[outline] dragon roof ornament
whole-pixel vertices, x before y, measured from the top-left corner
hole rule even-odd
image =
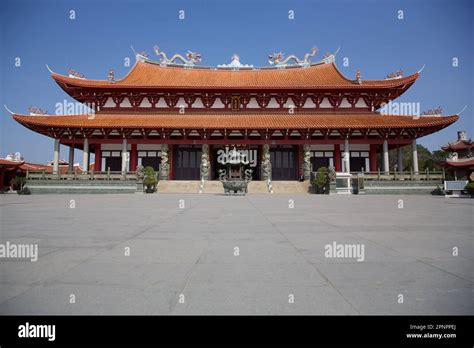
[[[273,68],[300,67],[306,68],[315,65],[333,63],[336,55],[339,51],[340,47],[333,53],[326,53],[321,60],[313,63],[311,62],[311,58],[315,56],[318,51],[317,47],[313,47],[310,52],[304,55],[303,59],[299,59],[296,55],[285,56],[284,52],[273,53],[268,56],[268,61],[271,67],[261,67],[262,69]],[[189,50],[184,56],[180,54],[175,54],[170,58],[161,50],[159,46],[154,46],[153,50],[160,59],[156,61],[152,59],[144,52],[136,52],[132,45],[132,49],[136,57],[137,61],[153,63],[166,67],[167,66],[179,66],[187,68],[192,68],[201,62],[201,54]],[[248,69],[261,69],[250,64],[241,64],[239,55],[235,54],[231,56],[231,63],[218,65],[215,69],[229,69],[233,70]],[[210,67],[199,66],[199,68],[209,69]]]
[[[172,64],[177,65],[182,65],[187,67],[191,67],[201,62],[201,54],[199,53],[188,50],[188,51],[185,57],[179,54],[174,54],[170,59],[158,46],[154,46],[153,50],[154,50],[155,54],[160,57],[160,64],[164,66]],[[177,63],[178,60],[182,63]]]
[[[326,53],[320,61],[312,64],[310,59],[315,56],[318,51],[317,47],[313,47],[310,52],[304,55],[303,59],[299,59],[296,55],[291,55],[285,58],[285,54],[281,52],[271,54],[268,56],[269,60],[268,59],[269,64],[274,66],[278,68],[283,68],[287,67],[292,66],[308,67],[315,64],[319,64],[323,63],[326,64],[334,62],[336,54],[339,52],[340,47],[333,53]],[[292,62],[292,64],[289,63]]]
[[[311,63],[311,57],[314,57],[318,51],[317,47],[313,47],[310,52],[304,55],[303,59],[299,59],[296,55],[290,55],[285,58],[285,53],[281,52],[271,54],[268,56],[269,60],[268,61],[270,65],[274,65],[278,67],[284,67],[288,66],[290,61],[293,61],[295,66],[296,65],[305,67],[309,67]]]

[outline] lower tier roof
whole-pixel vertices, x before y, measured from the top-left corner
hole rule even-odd
[[[446,116],[408,116],[382,115],[378,113],[312,114],[301,113],[289,114],[265,113],[254,113],[250,114],[236,113],[207,114],[203,113],[172,114],[116,113],[99,113],[92,115],[51,115],[31,116],[14,114],[13,118],[20,123],[30,128],[36,126],[50,127],[109,128],[115,129],[122,128],[131,128],[204,129],[321,129],[360,128],[371,129],[394,128],[441,127],[446,126],[456,121],[460,117],[456,115]]]
[[[470,157],[466,158],[461,158],[454,160],[448,159],[444,162],[440,163],[444,166],[447,167],[466,168],[474,168],[474,159],[473,157]]]
[[[244,139],[250,135],[260,134],[261,139],[274,139],[277,135],[296,140],[295,136],[300,136],[300,140],[309,139],[316,137],[347,138],[345,137],[380,138],[393,139],[397,138],[412,139],[428,135],[448,126],[458,119],[459,115],[445,116],[423,116],[419,117],[407,116],[383,115],[376,113],[328,113],[324,114],[306,113],[285,114],[279,113],[189,113],[184,114],[104,113],[88,115],[37,115],[31,116],[14,114],[13,119],[36,132],[55,138],[75,138],[92,137],[97,138],[126,137],[149,137],[167,139],[179,132],[182,139],[190,138],[198,133],[199,137],[218,136],[227,137],[231,131],[239,133]]]

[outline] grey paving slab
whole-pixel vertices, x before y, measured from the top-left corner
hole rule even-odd
[[[408,290],[404,291],[387,288],[379,289],[376,291],[369,291],[355,288],[353,289],[342,289],[341,292],[344,296],[357,310],[360,314],[369,315],[385,315],[388,313],[395,315],[426,315],[426,308],[431,308],[430,315],[472,315],[474,308],[472,299],[474,294],[472,288],[467,288],[445,289],[438,289]],[[399,295],[403,295],[403,303],[399,303]]]
[[[54,315],[59,314],[78,315],[91,314],[106,315],[149,314],[169,314],[174,303],[176,296],[174,292],[157,289],[151,290],[136,286],[100,285],[57,284],[44,284],[35,287],[15,297],[0,304],[0,314],[40,315]],[[75,303],[69,303],[71,294],[75,295]]]
[[[187,283],[189,285],[196,283],[208,284],[212,285],[219,284],[233,284],[236,288],[241,285],[282,286],[292,286],[296,287],[307,286],[319,286],[327,284],[325,280],[311,264],[290,264],[286,263],[270,264],[204,264],[200,263],[195,266],[189,276]]]
[[[40,256],[36,262],[32,262],[24,259],[9,259],[0,261],[0,282],[11,284],[34,284],[44,282],[67,271],[68,270],[103,251],[103,249],[79,248],[65,248],[48,254],[43,257]]]
[[[329,280],[337,289],[361,289],[369,291],[381,288],[389,288],[396,291],[419,290],[419,291],[436,289],[443,290],[447,290],[461,288],[466,288],[473,283],[468,280],[463,279],[455,275],[441,270],[427,264],[416,261],[414,262],[407,262],[349,263],[332,264],[330,263],[319,263],[315,265]]]
[[[173,309],[172,314],[248,314],[260,315],[269,314],[302,315],[307,315],[316,313],[323,314],[357,314],[357,312],[339,293],[329,286],[310,287],[274,286],[258,286],[246,285],[236,286],[232,284],[221,284],[217,286],[212,286],[208,284],[193,284],[184,289],[185,302],[176,304]],[[289,303],[290,294],[294,295],[294,303]]]
[[[150,195],[0,195],[0,243],[38,243],[39,257],[37,262],[14,259],[0,259],[0,314],[457,314],[473,314],[474,200],[412,195],[335,196],[275,194],[228,197],[223,195],[173,194]],[[333,242],[365,245],[364,262],[348,258],[327,258],[324,254],[325,245]],[[76,304],[68,303],[70,293],[76,294]],[[404,304],[397,303],[397,296],[404,294]],[[295,295],[295,303],[288,303],[288,294]],[[452,255],[453,246],[459,247],[459,256]],[[185,294],[185,303],[179,303],[179,294]],[[70,201],[75,199],[75,208],[70,208]],[[130,248],[130,256],[125,255],[125,247]],[[239,247],[239,256],[234,255],[235,247]],[[402,199],[403,209],[398,207]]]
[[[93,259],[76,266],[65,273],[48,280],[47,284],[53,284],[57,283],[75,285],[109,285],[149,287],[158,285],[164,288],[169,288],[176,289],[184,287],[185,283],[194,264],[152,263],[136,263],[122,264],[118,268],[116,263],[109,263],[97,262]]]
[[[270,263],[304,263],[308,262],[304,258],[291,244],[286,241],[277,242],[261,241],[230,241],[226,240],[224,241],[211,241],[208,248],[199,260],[200,263],[216,263],[220,264],[235,263],[249,263],[256,264],[261,263],[265,264]],[[239,256],[233,255],[238,247]]]

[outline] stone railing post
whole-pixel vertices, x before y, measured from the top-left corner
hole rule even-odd
[[[311,148],[309,144],[304,144],[303,147],[303,158],[302,169],[304,180],[308,180],[310,179],[311,165],[311,151],[310,153]]]
[[[209,180],[210,174],[209,152],[209,145],[207,144],[203,144],[202,147],[201,155],[200,174],[201,181],[208,180]]]
[[[161,157],[160,176],[160,180],[169,180],[169,148],[168,144],[163,144],[161,148]]]
[[[261,164],[262,176],[262,180],[267,180],[265,181],[271,180],[271,164],[270,157],[271,159],[270,152],[270,145],[265,143],[262,147],[262,159]]]

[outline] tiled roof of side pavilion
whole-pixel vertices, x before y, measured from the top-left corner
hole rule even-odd
[[[406,77],[380,80],[362,80],[360,84],[355,80],[347,79],[337,68],[334,62],[314,65],[307,67],[294,67],[282,69],[275,68],[269,69],[252,69],[238,70],[203,68],[198,67],[188,68],[169,66],[161,66],[152,62],[137,61],[125,77],[116,81],[76,78],[58,74],[53,72],[51,77],[64,88],[76,87],[117,89],[126,88],[152,88],[195,89],[199,88],[206,89],[331,89],[366,89],[389,88],[408,88],[419,76],[419,72]]]

